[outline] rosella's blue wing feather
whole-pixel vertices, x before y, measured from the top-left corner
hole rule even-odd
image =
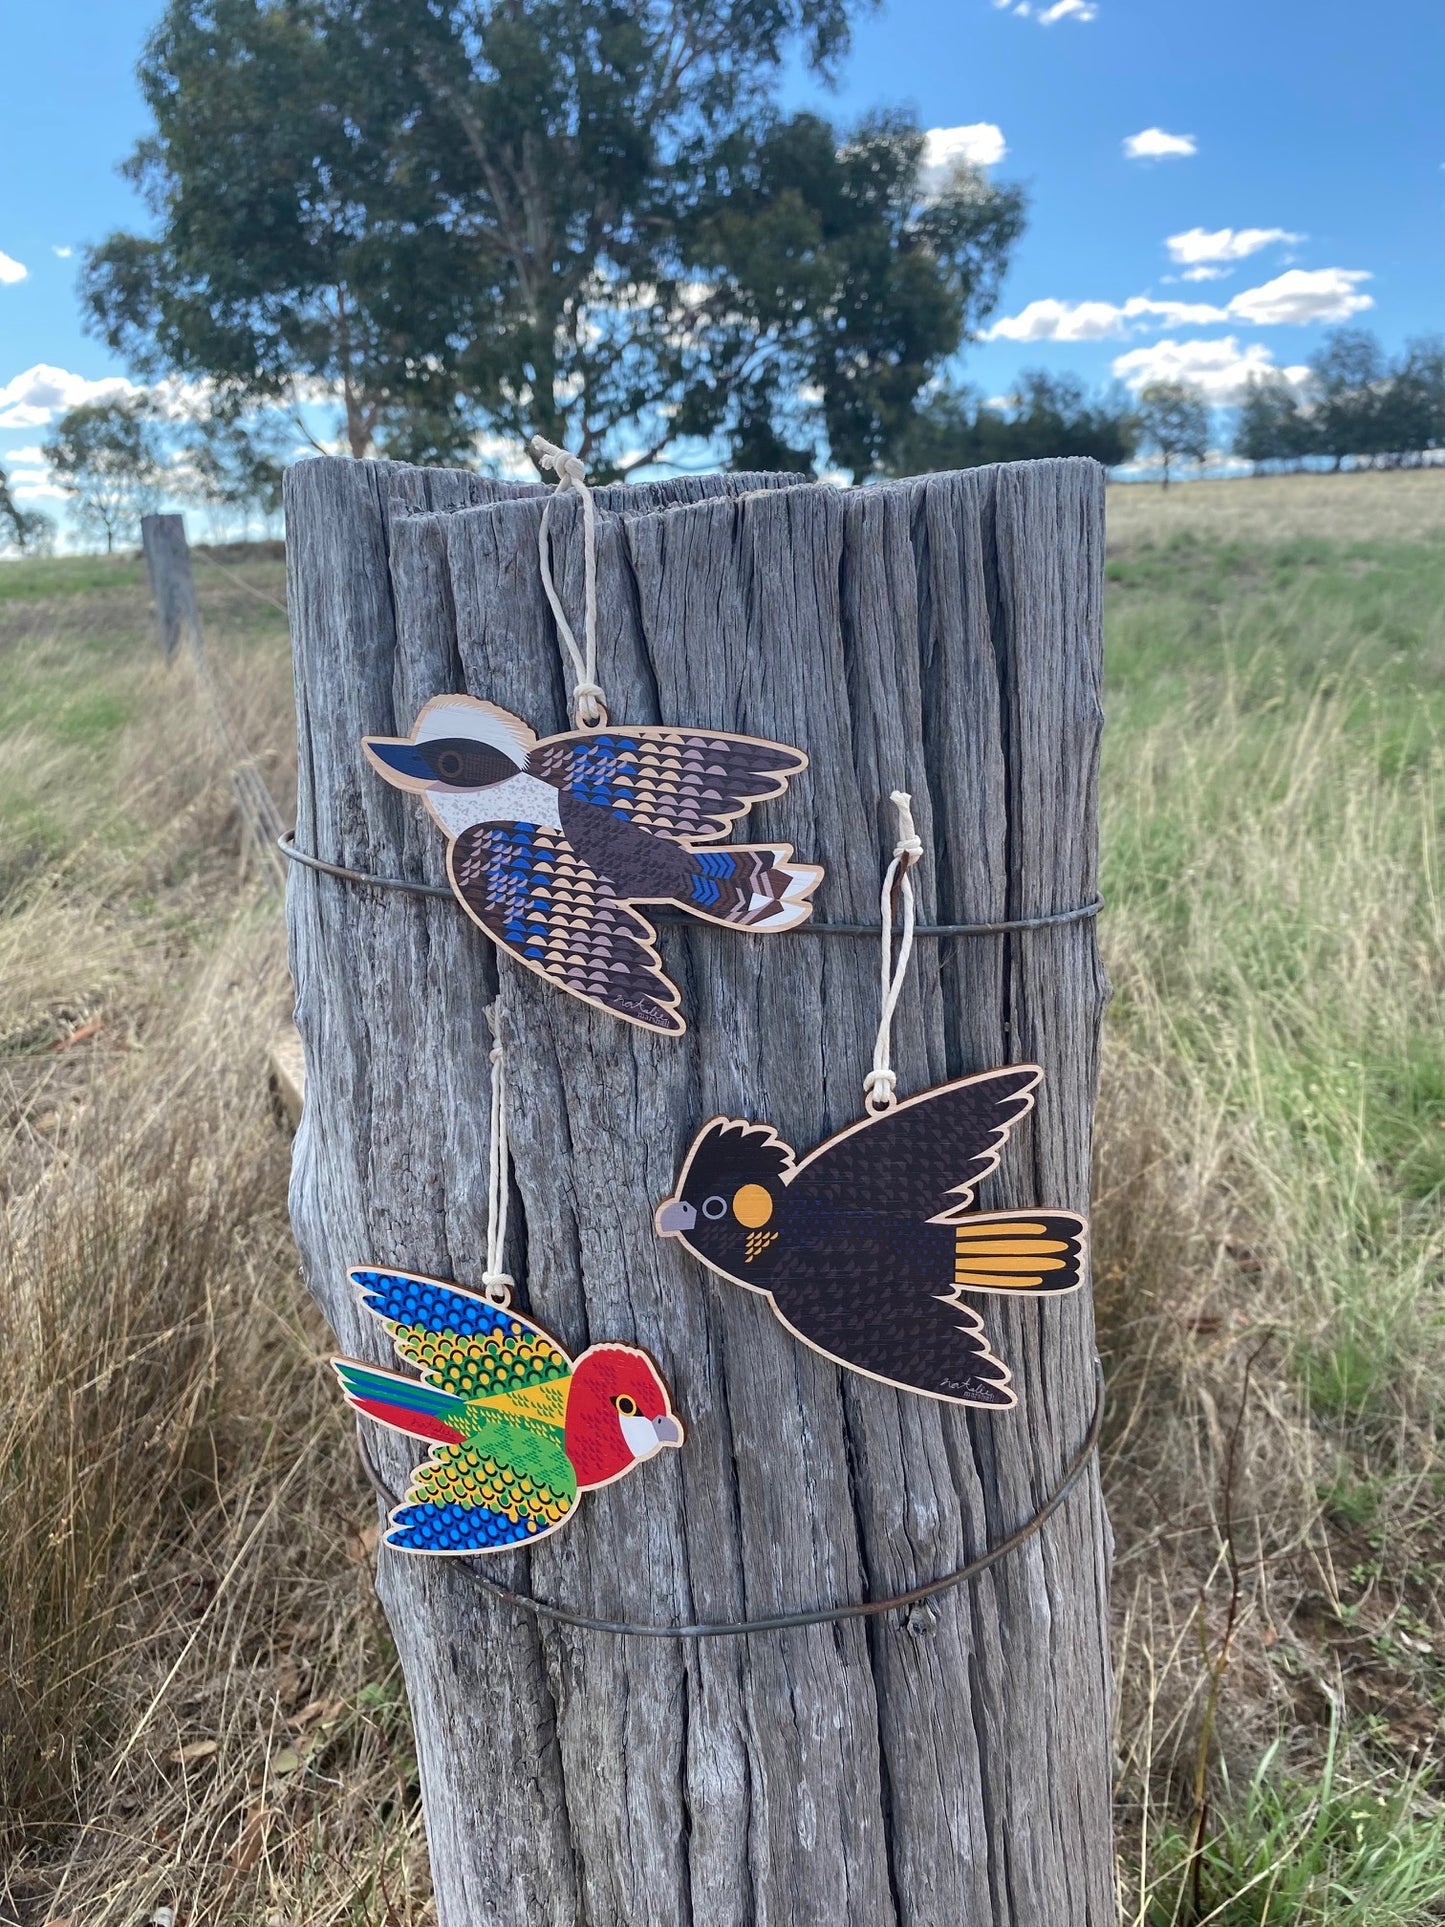
[[[388,1324],[425,1333],[451,1333],[461,1336],[486,1336],[503,1328],[516,1315],[473,1293],[421,1276],[391,1271],[356,1268],[348,1275],[367,1309]]]
[[[450,1393],[465,1397],[493,1396],[528,1385],[539,1385],[571,1375],[571,1360],[554,1339],[515,1310],[496,1306],[481,1297],[425,1277],[389,1271],[355,1269],[349,1274],[366,1307],[385,1324],[399,1355],[421,1369],[424,1379]]]
[[[448,865],[454,889],[472,916],[519,962],[571,993],[648,1028],[674,1035],[683,1030],[676,989],[662,970],[651,925],[615,897],[610,885],[580,857],[559,827],[520,823],[475,825],[462,833],[449,848]]]
[[[525,1516],[514,1517],[479,1506],[449,1502],[440,1504],[403,1504],[392,1513],[385,1541],[390,1545],[410,1551],[455,1554],[488,1552],[535,1541],[538,1536],[537,1522]]]
[[[790,778],[806,766],[807,757],[795,748],[758,739],[692,730],[655,727],[621,731],[610,730],[578,732],[547,738],[528,757],[529,771],[643,829],[675,839],[702,842],[722,837],[755,803],[781,794]]]

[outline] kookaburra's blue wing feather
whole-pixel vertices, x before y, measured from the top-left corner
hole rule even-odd
[[[529,753],[527,771],[652,833],[697,844],[718,839],[756,803],[777,796],[807,763],[806,754],[794,748],[749,737],[660,726],[617,730],[583,731],[546,738]]]
[[[610,885],[581,858],[560,828],[526,823],[492,824],[465,829],[449,847],[448,866],[454,889],[471,915],[518,961],[557,986],[645,1028],[671,1035],[683,1031],[678,992],[662,970],[653,928],[644,917],[617,901]]]

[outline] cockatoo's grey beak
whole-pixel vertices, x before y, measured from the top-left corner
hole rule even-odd
[[[679,1421],[669,1414],[652,1421],[659,1446],[680,1446],[683,1441],[683,1429]]]
[[[655,1228],[660,1236],[676,1236],[691,1230],[696,1226],[697,1216],[695,1207],[681,1199],[671,1198],[661,1203],[655,1214]]]

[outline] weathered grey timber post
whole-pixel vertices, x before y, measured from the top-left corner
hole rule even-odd
[[[346,1351],[385,1360],[378,1332],[348,1298],[348,1264],[397,1265],[477,1283],[486,1229],[487,1004],[500,997],[516,1185],[510,1266],[534,1315],[574,1348],[601,1336],[639,1342],[656,1357],[689,1429],[686,1446],[588,1499],[566,1532],[485,1568],[516,1591],[613,1621],[714,1621],[889,1594],[962,1563],[1032,1516],[1085,1436],[1095,1393],[1089,1297],[988,1303],[988,1327],[1021,1396],[1015,1412],[970,1414],[845,1374],[789,1338],[762,1302],[710,1276],[649,1227],[697,1124],[716,1112],[769,1120],[800,1147],[856,1117],[877,1014],[877,948],[869,941],[666,928],[662,946],[693,1026],[675,1041],[620,1026],[509,965],[450,901],[389,893],[295,869],[288,913],[308,1086],[291,1187],[293,1219],[310,1283]],[[927,1613],[688,1643],[558,1628],[489,1598],[466,1564],[381,1551],[377,1578],[412,1697],[440,1927],[1102,1927],[1113,1920],[1105,1517],[1093,1471],[1037,1536]],[[615,721],[705,724],[803,745],[812,767],[748,826],[827,865],[818,918],[870,922],[893,825],[888,791],[908,788],[927,855],[917,875],[922,921],[1010,920],[1087,903],[1096,887],[1103,496],[1101,470],[1070,461],[1026,464],[847,492],[744,477],[676,490],[598,491],[599,658]],[[421,812],[363,768],[361,734],[405,730],[430,694],[462,688],[514,708],[543,733],[566,726],[564,679],[537,571],[538,492],[379,464],[314,460],[288,477],[287,531],[300,738],[299,846],[363,871],[441,880],[444,847]],[[1042,1101],[979,1202],[1084,1206],[1104,981],[1090,921],[1001,936],[923,940],[894,1032],[901,1091],[1016,1059],[1044,1065]],[[577,503],[559,499],[552,524],[561,593],[579,606],[581,551]],[[400,1489],[411,1454],[387,1434],[368,1442],[385,1479]]]
[[[201,626],[183,514],[144,515],[141,520],[142,543],[157,616],[158,639],[166,661],[172,660],[183,630],[189,634],[193,648],[200,649]]]

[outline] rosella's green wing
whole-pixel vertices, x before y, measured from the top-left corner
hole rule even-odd
[[[575,1506],[578,1488],[575,1473],[563,1449],[560,1432],[514,1420],[482,1416],[465,1443],[435,1449],[417,1471],[403,1503],[391,1515],[386,1543],[408,1550],[439,1553],[478,1553],[531,1543],[559,1526]]]
[[[466,1400],[466,1440],[434,1449],[416,1472],[404,1501],[392,1512],[386,1543],[415,1552],[473,1555],[533,1542],[562,1523],[576,1503],[578,1483],[562,1442],[572,1362],[551,1337],[517,1313],[437,1281],[402,1273],[356,1270],[350,1274],[367,1307],[384,1322],[400,1355],[419,1368],[427,1382]]]

